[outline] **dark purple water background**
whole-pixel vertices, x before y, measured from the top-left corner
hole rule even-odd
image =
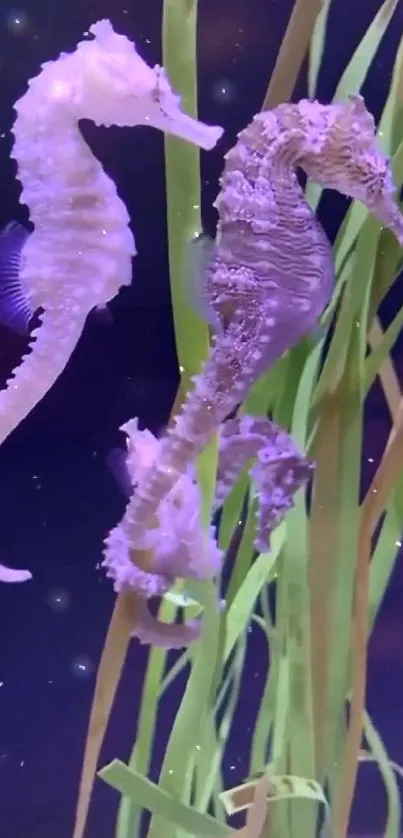
[[[124,502],[104,464],[108,450],[119,442],[118,425],[135,414],[154,430],[164,425],[177,384],[176,362],[169,303],[161,136],[147,129],[125,131],[83,125],[85,136],[113,179],[130,212],[139,252],[135,264],[133,285],[112,305],[114,324],[107,326],[90,320],[72,361],[49,395],[0,450],[0,559],[32,570],[35,579],[25,586],[0,588],[0,838],[69,838],[96,667],[113,604],[113,594],[98,565],[102,538],[121,515]],[[200,0],[200,108],[202,119],[227,126],[225,140],[217,150],[203,157],[203,196],[206,225],[214,230],[214,217],[210,208],[216,193],[223,151],[259,108],[291,5],[289,0]],[[18,203],[19,191],[9,154],[13,103],[23,93],[27,79],[36,73],[40,62],[57,56],[61,50],[73,48],[91,21],[109,15],[116,28],[135,39],[143,56],[154,62],[160,61],[160,3],[153,0],[69,0],[23,0],[14,7],[5,0],[0,5],[0,227],[13,218],[26,219]],[[403,761],[403,573],[400,559],[370,648],[368,705],[394,759]],[[360,4],[337,0],[327,62],[320,79],[320,97],[330,100],[342,67],[379,4],[373,0]],[[128,756],[133,741],[145,653],[133,644],[101,760]],[[352,831],[371,835],[381,831],[385,803],[374,768],[362,768]],[[377,116],[389,86],[394,52],[403,30],[403,10],[401,6],[365,84],[367,103]],[[375,393],[368,408],[364,460],[366,481],[374,470],[388,427],[388,414],[380,391]],[[266,659],[263,645],[252,632],[239,718],[255,709],[264,680]],[[86,838],[111,838],[117,796],[99,781]],[[235,783],[244,776],[251,730],[243,722],[236,725],[227,760],[228,780]],[[0,330],[0,375],[3,382],[24,350],[24,342],[4,330]],[[170,730],[180,686],[172,688],[165,702],[155,755],[157,763]],[[322,211],[322,220],[330,236],[335,234],[345,203],[328,195]],[[400,283],[383,311],[386,323],[401,304],[402,288]],[[397,368],[403,373],[401,340],[396,351]],[[305,94],[301,77],[296,96]]]

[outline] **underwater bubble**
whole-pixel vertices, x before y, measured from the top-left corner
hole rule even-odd
[[[214,84],[212,91],[212,96],[215,101],[220,104],[228,104],[233,102],[236,97],[236,88],[233,82],[226,78],[223,78]]]
[[[40,490],[42,487],[41,479],[39,475],[35,474],[34,473],[31,477],[32,482],[34,487],[36,490]]]
[[[23,10],[15,9],[11,9],[6,16],[5,21],[5,25],[8,30],[14,34],[27,34],[31,27],[30,21],[27,15]]]
[[[73,659],[71,666],[71,670],[72,674],[79,678],[84,680],[92,675],[95,669],[95,664],[89,657],[84,655],[80,655]]]
[[[50,590],[47,596],[46,600],[48,605],[53,611],[58,612],[62,612],[66,611],[69,606],[71,602],[71,595],[66,589],[62,588],[55,588]]]

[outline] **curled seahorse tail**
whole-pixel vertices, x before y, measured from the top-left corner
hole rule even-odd
[[[167,649],[180,649],[185,647],[197,640],[200,634],[201,621],[200,618],[196,618],[186,623],[181,624],[171,623],[165,623],[150,613],[146,601],[142,601],[139,605],[139,614],[135,623],[131,636],[138,639],[141,644],[145,644]]]
[[[35,406],[43,398],[62,372],[81,335],[86,319],[84,315],[73,318],[66,311],[58,312],[48,308],[42,316],[41,323],[32,333],[30,347],[31,351],[23,357],[21,362],[8,379],[4,390],[0,391],[0,445]]]

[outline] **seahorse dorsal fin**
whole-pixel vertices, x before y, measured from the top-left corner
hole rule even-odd
[[[0,322],[16,333],[25,336],[29,334],[29,323],[34,313],[29,304],[22,289],[20,279],[21,254],[25,243],[29,237],[29,232],[21,225],[13,220],[0,233]]]
[[[111,23],[110,19],[102,19],[95,23],[90,26],[88,31],[100,42],[114,35],[115,32]]]

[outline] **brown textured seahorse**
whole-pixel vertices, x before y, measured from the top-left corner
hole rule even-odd
[[[204,293],[222,327],[222,332],[215,339],[209,356],[172,427],[162,440],[158,457],[139,483],[128,505],[121,527],[128,549],[140,549],[152,539],[153,518],[163,500],[229,414],[243,399],[258,376],[314,327],[330,297],[334,281],[331,247],[315,215],[306,202],[295,171],[300,167],[317,182],[359,200],[403,242],[403,218],[394,200],[390,165],[376,145],[374,121],[357,95],[345,103],[325,105],[312,101],[281,105],[271,112],[259,114],[240,135],[237,144],[228,154],[216,204],[219,214],[217,243],[206,273]],[[308,478],[309,466],[296,451],[291,441],[267,427],[271,443],[265,442],[265,466],[271,474],[284,475],[290,499],[298,486]],[[259,515],[257,544],[262,550],[270,528],[267,524],[267,498],[263,497],[264,511]],[[260,461],[258,477],[264,485],[264,468]],[[244,445],[246,452],[250,443],[246,434]]]
[[[40,74],[30,81],[28,90],[15,105],[17,116],[13,129],[15,140],[13,151],[23,189],[21,199],[29,208],[34,231],[30,237],[16,224],[5,230],[0,247],[8,249],[9,265],[1,264],[0,315],[6,311],[7,321],[11,326],[28,320],[35,310],[42,309],[41,324],[32,334],[32,350],[13,373],[0,395],[0,443],[18,425],[50,388],[64,368],[80,337],[87,315],[94,307],[104,305],[131,281],[131,260],[136,251],[126,209],[118,197],[115,187],[91,152],[80,132],[78,123],[81,118],[92,119],[96,124],[125,126],[150,125],[188,140],[204,148],[213,148],[223,129],[206,126],[181,112],[179,99],[173,92],[161,67],[150,68],[139,56],[134,45],[125,37],[115,33],[109,21],[103,19],[89,28],[95,39],[80,42],[75,51],[43,65]]]

